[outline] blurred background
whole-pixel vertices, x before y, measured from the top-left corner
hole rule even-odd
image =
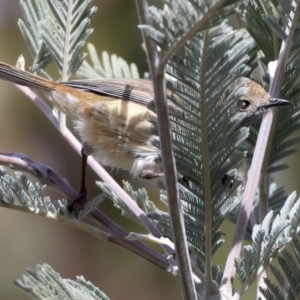
[[[124,299],[181,299],[179,281],[153,265],[128,251],[115,245],[104,242],[84,232],[61,223],[35,216],[0,208],[0,299],[30,299],[25,293],[13,284],[13,278],[19,278],[26,268],[34,268],[37,263],[48,263],[65,278],[75,279],[76,275],[82,275],[106,293],[113,300]],[[39,162],[50,166],[76,189],[80,188],[80,158],[36,107],[13,85],[0,81],[0,152],[20,152]],[[92,26],[95,30],[88,41],[95,45],[100,55],[103,50],[119,55],[129,62],[137,63],[141,76],[147,69],[146,58],[141,46],[141,37],[137,27],[138,21],[134,1],[122,0],[96,0],[93,5],[98,6],[98,12],[92,21]],[[28,66],[32,64],[32,58],[17,26],[17,21],[21,16],[18,1],[0,0],[0,61],[14,65],[20,53],[24,55]],[[277,175],[276,180],[280,185],[285,185],[288,193],[299,188],[299,152],[286,162],[294,167]],[[111,202],[107,201],[99,208],[128,231],[142,231],[142,229],[121,216],[119,211],[113,208]],[[147,187],[151,197],[159,206],[158,191],[153,183],[135,181],[125,172],[119,171],[112,174],[120,183],[122,179],[130,181],[136,189],[141,186]],[[227,221],[222,228],[227,235],[228,240],[216,258],[216,263],[221,263],[230,244],[230,233],[235,227]],[[88,175],[88,192],[91,199],[99,193],[94,183],[98,179],[90,169]],[[54,199],[60,196],[48,188],[49,195]],[[160,1],[152,1],[154,5]]]

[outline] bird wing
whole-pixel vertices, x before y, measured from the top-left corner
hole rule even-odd
[[[76,80],[64,82],[59,83],[72,87],[80,89],[101,95],[105,95],[125,100],[130,100],[141,104],[147,106],[154,98],[152,83],[151,81],[142,79],[110,78],[105,78],[101,79],[96,79]]]

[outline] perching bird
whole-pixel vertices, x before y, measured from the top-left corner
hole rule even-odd
[[[152,133],[153,124],[149,120],[155,116],[154,112],[148,109],[148,104],[155,99],[151,81],[140,79],[101,79],[79,80],[64,82],[55,82],[25,71],[4,63],[0,63],[0,78],[4,80],[29,87],[41,89],[49,93],[49,97],[59,108],[75,117],[75,127],[79,134],[86,149],[102,164],[115,168],[129,170],[133,175],[143,179],[149,179],[160,177],[162,173],[160,161],[161,154],[159,149],[153,145],[153,141],[159,138]],[[289,101],[270,97],[268,93],[258,84],[248,79],[244,85],[245,92],[238,100],[239,104],[239,111],[247,113],[240,126],[248,126],[258,116],[271,107],[289,104]]]

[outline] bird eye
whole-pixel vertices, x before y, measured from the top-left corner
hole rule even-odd
[[[238,105],[241,110],[244,110],[248,108],[250,104],[250,103],[249,101],[244,99],[240,99],[238,102]]]

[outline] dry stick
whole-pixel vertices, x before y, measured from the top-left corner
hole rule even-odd
[[[162,120],[159,129],[161,141],[161,146],[165,176],[166,187],[169,205],[168,205],[173,236],[176,252],[176,257],[181,276],[180,277],[183,293],[186,300],[195,300],[197,299],[195,286],[193,280],[191,264],[187,244],[186,232],[178,188],[177,179],[177,173],[171,138],[171,131],[168,112],[165,101],[156,101],[156,107],[158,118],[158,120]],[[165,96],[165,84],[164,75],[160,74],[156,74],[154,81],[154,91],[157,98],[163,100]],[[162,105],[157,105],[159,103]]]
[[[165,257],[155,251],[142,243],[138,241],[131,241],[127,239],[128,233],[125,231],[96,208],[93,208],[90,213],[101,229],[108,233],[105,240],[121,246],[138,255],[175,276],[177,276],[177,269],[171,266]],[[68,199],[73,199],[77,196],[77,192],[51,168],[35,161],[22,154],[16,153],[0,153],[0,159],[1,165],[5,165],[10,168],[29,173],[38,179],[43,184],[50,186],[58,191]],[[76,227],[82,229],[99,237],[100,236],[94,233],[97,232],[97,228],[93,230],[93,226],[88,227],[83,223],[83,228],[79,227],[81,222],[77,222]],[[85,202],[81,202],[83,208],[87,203],[86,199]],[[71,222],[65,222],[70,225],[74,226]]]
[[[93,157],[89,156],[88,163],[95,172],[112,190],[123,202],[150,233],[156,237],[160,238],[162,235],[152,222],[138,206],[134,200],[126,193],[106,171]],[[54,126],[59,130],[59,124],[57,120],[50,109],[41,98],[40,98],[33,92],[29,88],[16,85],[43,113]],[[64,132],[62,133],[64,137],[76,152],[80,155],[81,150],[82,146],[80,143],[68,129],[66,128]],[[168,247],[163,247],[166,252],[170,255],[174,253],[172,249]]]
[[[262,166],[260,189],[259,196],[260,194],[260,206],[259,204],[260,212],[260,224],[263,220],[268,211],[269,203],[269,191],[271,180],[271,176],[267,173],[272,148],[272,144],[275,131],[276,122],[278,115],[278,109],[275,109],[274,114],[274,120],[271,126],[269,137],[266,148],[265,157]],[[279,55],[279,61],[281,61],[281,65],[276,67],[281,69],[277,73],[277,78],[283,77],[285,69],[285,63],[283,64],[284,60],[286,61],[288,57],[290,45],[292,41],[293,33],[291,36],[290,32],[294,33],[296,22],[292,23],[291,19],[292,20],[298,20],[297,11],[295,11],[295,16],[293,11],[291,11],[289,17],[289,22],[285,32],[287,36],[287,40],[282,43]],[[271,82],[270,95],[275,96],[280,96],[281,82],[277,79],[275,80],[276,73],[274,74],[273,65],[270,71]],[[268,277],[265,270],[258,279],[257,290],[257,297],[263,297],[258,287],[266,288],[266,285],[264,281],[264,277]],[[278,52],[278,36],[273,32],[274,38],[273,36],[275,53]],[[293,2],[294,7],[296,7],[296,1]],[[288,46],[288,51],[283,51],[287,48]],[[297,9],[299,10],[299,5]]]
[[[186,239],[186,234],[180,199],[177,180],[177,173],[174,153],[172,143],[170,122],[166,98],[166,90],[164,74],[164,69],[168,60],[162,65],[157,59],[157,53],[155,45],[151,39],[142,33],[144,43],[145,43],[150,72],[153,83],[155,104],[158,122],[158,126],[161,145],[162,159],[165,176],[165,181],[168,200],[168,205],[172,230],[176,253],[176,259],[178,263],[179,271],[179,276],[184,299],[189,300],[196,300],[197,297]],[[149,15],[148,0],[136,0],[136,5],[139,16],[140,23],[143,24],[151,25],[151,19]]]
[[[258,137],[248,178],[242,203],[233,238],[230,252],[226,264],[222,280],[221,290],[224,296],[231,297],[232,285],[231,281],[235,275],[234,258],[239,256],[241,251],[243,241],[255,193],[256,193],[259,181],[263,160],[265,159],[269,160],[269,155],[275,126],[274,117],[276,113],[276,109],[271,109],[264,115]],[[296,6],[294,0],[293,4],[296,8],[295,13],[291,12],[288,28],[286,29],[287,37],[286,41],[282,42],[281,48],[278,60],[278,64],[275,73],[274,79],[271,83],[270,92],[270,96],[275,98],[279,96],[287,59],[289,54],[289,52],[300,11],[300,1],[298,1]]]

